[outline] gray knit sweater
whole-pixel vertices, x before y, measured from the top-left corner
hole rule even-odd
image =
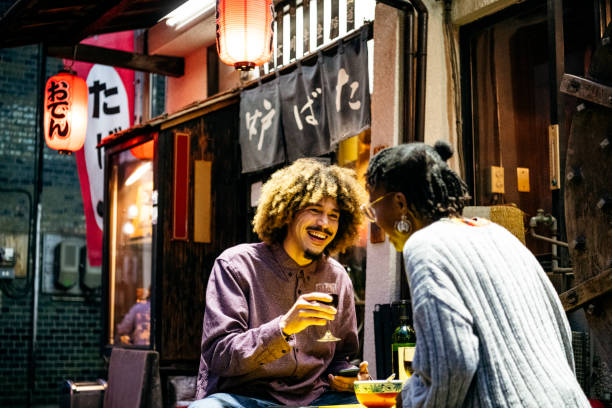
[[[402,392],[403,407],[586,407],[590,406],[575,377],[570,328],[557,294],[535,257],[520,241],[499,225],[480,219],[474,225],[443,219],[413,234],[405,244],[403,253],[411,291],[417,344],[413,365],[415,373],[406,383]]]

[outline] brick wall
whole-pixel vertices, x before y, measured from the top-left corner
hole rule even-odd
[[[3,295],[0,318],[0,363],[0,406],[7,407],[15,407],[19,402],[23,403],[27,391],[28,381],[27,367],[30,332],[31,316],[29,308],[30,301],[29,297],[17,300],[11,300]]]
[[[57,403],[60,386],[64,379],[82,381],[104,378],[104,361],[100,352],[100,334],[101,308],[98,297],[62,296],[39,293],[37,346],[33,403]],[[21,189],[32,194],[34,187],[35,139],[38,135],[36,120],[38,65],[38,46],[9,49],[0,49],[0,188],[5,189]],[[26,275],[15,280],[0,282],[0,399],[0,407],[14,407],[25,406],[29,386],[28,369],[28,354],[31,338],[32,297],[30,291],[24,296],[18,296],[19,288],[28,287]],[[44,157],[41,201],[42,205],[41,234],[49,233],[85,237],[85,224],[75,156],[61,156],[45,146]],[[29,220],[29,204],[26,193],[0,191],[0,242],[11,234],[27,232]],[[47,63],[47,77],[61,70],[61,61],[49,59]],[[32,255],[24,251],[25,265],[33,260]]]
[[[104,369],[104,362],[100,354],[100,315],[101,307],[99,301],[90,302],[78,301],[66,301],[62,302],[55,300],[50,296],[43,296],[40,301],[38,327],[38,343],[36,359],[36,387],[35,401],[42,402],[56,402],[59,395],[58,389],[63,380],[70,379],[77,381],[94,380],[98,378],[107,378]]]
[[[66,378],[78,381],[94,380],[98,378],[105,378],[104,362],[100,355],[100,302],[68,301],[58,301],[47,295],[42,295],[39,304],[37,353],[35,359],[35,385],[33,397],[33,403],[58,403],[60,386]],[[0,354],[2,358],[0,364],[0,406],[7,407],[25,406],[28,389],[28,350],[31,332],[31,297],[23,299],[13,300],[3,296],[0,321]]]

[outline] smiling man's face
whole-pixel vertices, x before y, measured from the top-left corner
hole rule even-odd
[[[300,265],[305,265],[321,256],[325,248],[329,245],[336,235],[339,223],[340,213],[335,199],[329,198],[325,198],[316,203],[310,204],[296,214],[293,220],[289,225],[287,235],[283,244],[285,250],[290,257]]]

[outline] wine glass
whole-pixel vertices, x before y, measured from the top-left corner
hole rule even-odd
[[[414,357],[415,351],[415,347],[404,347],[403,352],[403,361],[404,371],[407,377],[408,377],[412,376],[413,372],[412,364]]]
[[[315,291],[323,293],[328,294],[332,297],[331,305],[336,308],[338,307],[338,295],[336,285],[336,283],[332,282],[325,283],[317,283],[315,286]],[[332,334],[329,328],[329,320],[326,324],[326,331],[324,335],[316,341],[323,342],[333,342],[342,340]]]

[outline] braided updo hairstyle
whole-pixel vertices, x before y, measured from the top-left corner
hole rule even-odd
[[[405,196],[409,207],[416,212],[419,217],[429,221],[435,221],[446,216],[460,216],[463,208],[470,198],[467,186],[455,172],[449,168],[446,162],[453,154],[452,147],[446,142],[438,140],[433,147],[419,142],[404,144],[382,150],[370,160],[366,175],[367,183],[372,190],[381,187],[388,192],[402,192]]]

